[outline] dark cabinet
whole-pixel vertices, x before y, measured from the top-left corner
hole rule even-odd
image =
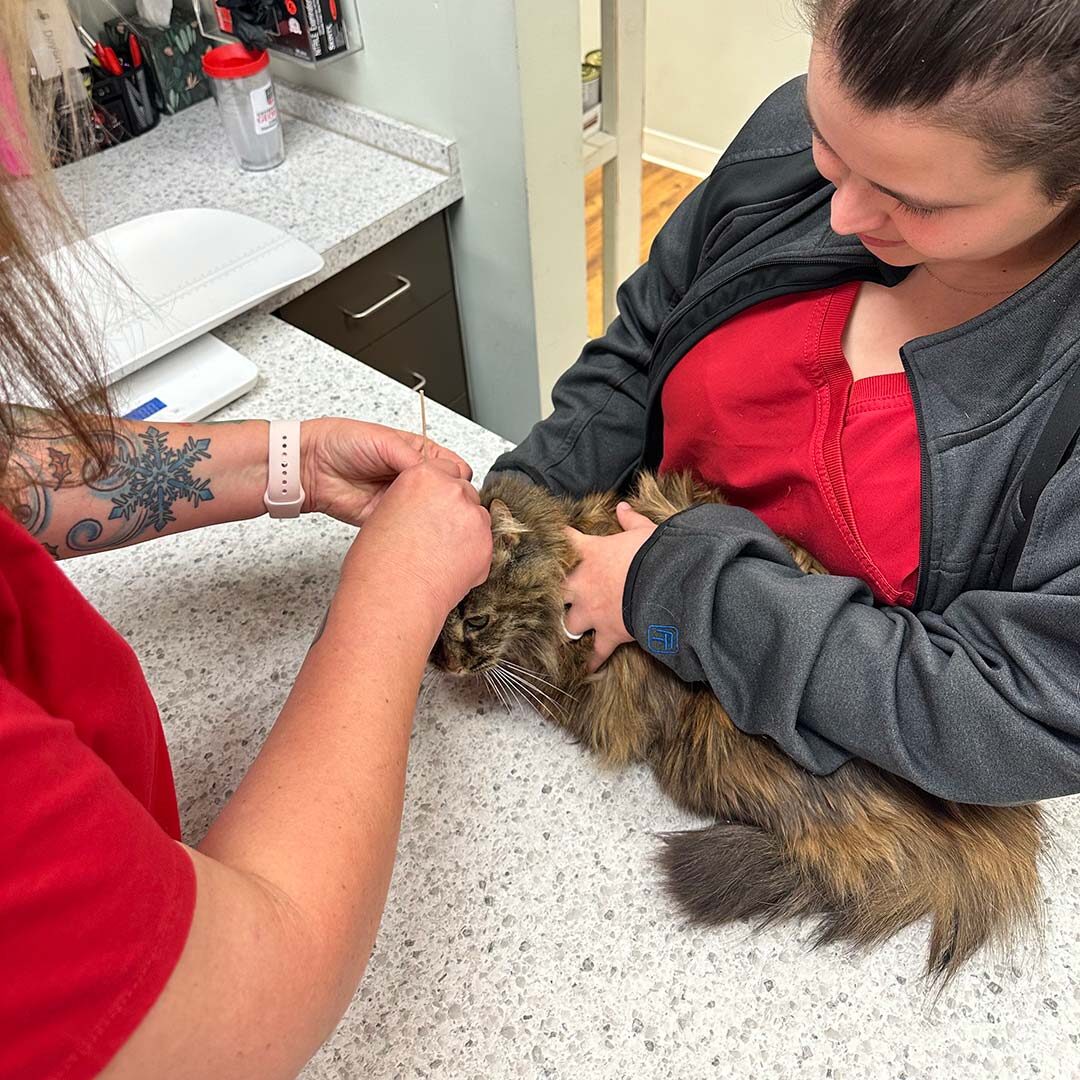
[[[445,219],[440,213],[277,310],[277,317],[411,387],[424,378],[427,396],[470,418],[467,382]]]

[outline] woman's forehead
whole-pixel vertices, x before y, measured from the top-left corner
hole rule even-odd
[[[901,109],[870,112],[854,102],[839,80],[831,55],[825,47],[816,43],[811,54],[807,84],[807,110],[812,126],[834,154],[841,159],[846,167],[874,184],[901,193],[920,204],[966,204],[993,200],[1023,178],[990,169],[981,145],[976,139],[933,122],[929,115]]]

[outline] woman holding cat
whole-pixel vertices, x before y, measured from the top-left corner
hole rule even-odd
[[[0,1020],[0,1073],[6,1080],[149,1077],[293,1078],[342,1015],[370,956],[394,861],[413,709],[426,659],[449,609],[489,572],[491,525],[459,457],[433,446],[424,464],[418,438],[375,425],[327,419],[303,423],[292,451],[306,495],[291,508],[366,524],[345,558],[323,630],[308,654],[280,716],[248,775],[197,848],[181,845],[176,795],[159,716],[136,659],[121,637],[82,598],[52,559],[263,513],[268,469],[266,423],[171,425],[110,419],[99,373],[40,257],[65,231],[29,103],[24,4],[0,4],[0,402],[29,385],[54,407],[41,413],[0,405]],[[94,386],[101,416],[86,415],[86,389]],[[378,644],[356,627],[381,626]]]
[[[1080,364],[1080,66],[1080,0],[806,0],[814,41],[808,77],[781,88],[760,107],[708,178],[673,214],[644,265],[619,291],[620,316],[555,386],[555,412],[495,465],[558,491],[625,490],[641,468],[692,469],[734,504],[693,507],[657,527],[622,508],[620,536],[574,538],[582,560],[566,584],[567,632],[595,631],[595,664],[634,639],[687,681],[707,683],[741,729],[766,736],[812,773],[827,774],[852,757],[866,759],[942,798],[989,805],[1028,802],[1080,791],[1080,458],[1075,448],[1041,494],[1019,564],[1009,568],[1006,553],[1021,526],[1017,491],[1046,418]],[[819,557],[831,576],[804,576],[777,535],[787,536]]]

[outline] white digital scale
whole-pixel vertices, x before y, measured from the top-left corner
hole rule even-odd
[[[208,332],[323,268],[323,259],[310,246],[261,221],[235,212],[212,209],[177,209],[137,218],[53,254],[50,269],[89,337],[104,348],[107,375],[117,414],[126,418],[189,421],[201,419],[251,390],[259,377],[255,364]],[[42,404],[27,393],[27,404]]]

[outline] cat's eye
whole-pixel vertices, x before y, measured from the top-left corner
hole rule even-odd
[[[467,631],[476,632],[483,630],[488,624],[491,618],[487,615],[480,615],[468,618],[464,621],[464,625]]]

